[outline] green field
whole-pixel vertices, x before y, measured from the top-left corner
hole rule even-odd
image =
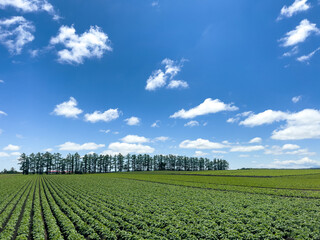
[[[320,170],[238,170],[234,171],[172,172],[109,173],[105,174],[63,175],[0,175],[0,239],[320,239]]]

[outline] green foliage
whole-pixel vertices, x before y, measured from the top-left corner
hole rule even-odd
[[[320,217],[320,190],[319,183],[320,173],[310,170],[286,172],[267,170],[245,170],[248,175],[238,174],[234,171],[224,176],[214,173],[222,171],[177,173],[169,172],[117,173],[107,174],[24,176],[0,177],[0,239],[95,239],[195,239],[320,239],[320,232],[318,221]],[[312,198],[302,189],[312,189]],[[123,158],[123,168],[126,169],[126,158]]]

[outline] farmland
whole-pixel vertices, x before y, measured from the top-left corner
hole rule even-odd
[[[148,172],[66,175],[0,175],[0,239],[291,239],[320,239],[320,231],[318,224],[320,217],[320,170],[237,170],[239,171],[165,172]]]

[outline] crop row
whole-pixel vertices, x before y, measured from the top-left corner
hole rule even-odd
[[[320,237],[317,220],[320,216],[318,200],[313,200],[256,195],[249,195],[241,193],[220,192],[203,189],[196,189],[152,183],[134,181],[116,178],[111,175],[85,176],[50,176],[45,178],[45,182],[50,188],[53,195],[53,191],[76,212],[88,224],[86,217],[78,208],[89,214],[88,219],[94,218],[100,221],[120,238],[119,229],[139,238],[166,239],[187,239],[242,238],[267,238],[274,239],[285,238],[312,239]],[[69,205],[70,202],[77,203]]]
[[[316,174],[312,175],[307,175],[296,177],[289,176],[285,177],[269,178],[236,177],[230,177],[191,175],[185,175],[179,174],[173,175],[149,174],[113,174],[114,177],[142,181],[184,186],[202,188],[207,188],[217,190],[241,192],[259,194],[273,195],[295,197],[312,198],[316,198],[320,199],[320,175]]]

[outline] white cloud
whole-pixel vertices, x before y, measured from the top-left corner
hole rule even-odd
[[[94,111],[94,112],[90,114],[86,113],[84,117],[86,122],[87,121],[93,123],[95,123],[99,121],[108,122],[109,122],[118,118],[119,118],[119,110],[117,109],[109,109],[103,112],[103,113],[99,111]]]
[[[8,151],[16,151],[20,150],[20,146],[9,144],[9,145],[3,148],[3,150]]]
[[[0,157],[9,157],[10,155],[8,153],[4,152],[0,152]]]
[[[140,119],[137,117],[132,116],[132,117],[125,119],[125,120],[127,123],[127,125],[133,126],[141,124],[140,123]]]
[[[195,151],[195,152],[194,156],[197,157],[202,157],[207,155],[209,154],[201,151]]]
[[[52,152],[53,150],[53,148],[48,148],[43,150],[45,151],[43,152]]]
[[[168,78],[170,81],[169,85],[166,87],[171,89],[176,88],[184,88],[188,87],[188,86],[187,82],[180,80],[173,80],[173,79],[181,70],[183,66],[183,61],[184,63],[185,59],[183,59],[179,62],[178,62],[167,58],[162,61],[162,65],[165,65],[164,70],[159,69],[154,71],[153,72],[151,76],[147,79],[147,83],[145,89],[149,91],[152,91],[165,86],[167,83]]]
[[[4,80],[0,80],[0,83],[4,83]]]
[[[234,116],[236,117],[228,118],[227,121],[229,123],[234,123],[239,122],[241,118],[246,117],[253,114],[252,111],[246,111],[248,112],[239,113]]]
[[[223,111],[233,111],[238,110],[238,107],[234,106],[231,104],[226,104],[221,101],[218,99],[212,100],[211,98],[207,98],[204,102],[197,106],[186,111],[187,110],[182,109],[170,116],[170,118],[182,118],[186,119],[190,118],[194,118],[198,116],[204,115],[212,113],[215,113]]]
[[[320,111],[315,109],[305,109],[301,111],[296,113],[292,113],[279,111],[267,110],[261,113],[251,115],[246,119],[240,122],[240,125],[243,125],[251,127],[257,126],[265,124],[270,124],[274,122],[282,121],[286,121],[286,124],[281,126],[280,128],[273,131],[271,138],[278,140],[296,140],[305,139],[320,138]]]
[[[290,114],[287,118],[287,122],[285,126],[280,127],[280,129],[273,131],[271,138],[279,140],[294,140],[305,139],[320,138],[320,111],[313,109],[305,109],[299,112]]]
[[[209,140],[198,138],[198,139],[191,141],[193,140],[184,140],[184,141],[180,143],[179,147],[181,148],[194,149],[216,149],[225,148],[226,146],[220,143],[212,142],[209,141]]]
[[[165,142],[166,141],[170,138],[165,136],[159,136],[161,137],[157,137],[153,140],[156,141]]]
[[[153,153],[155,149],[147,145],[138,144],[124,143],[119,142],[116,142],[109,144],[108,148],[109,152],[116,153],[128,154],[128,153],[147,154]],[[107,151],[103,152],[106,153],[106,152]]]
[[[320,166],[320,162],[315,160],[313,160],[308,157],[303,157],[303,158],[296,160],[285,160],[283,161],[277,160],[272,163],[274,166],[282,168],[307,168],[318,167]]]
[[[298,149],[301,147],[299,145],[293,144],[284,144],[282,147],[283,150],[291,150]]]
[[[199,126],[199,122],[197,121],[192,120],[192,121],[187,122],[189,123],[184,124],[185,127],[190,127]]]
[[[242,158],[246,158],[250,157],[250,155],[244,154],[240,154],[239,157]]]
[[[68,118],[77,118],[79,114],[81,114],[83,111],[81,109],[77,108],[77,102],[75,98],[71,97],[70,97],[69,101],[67,101],[57,105],[56,106],[53,112],[53,114],[60,116],[64,116]]]
[[[3,132],[3,129],[0,129],[0,134],[4,133]]]
[[[147,84],[145,88],[145,89],[150,91],[155,90],[158,88],[160,88],[166,85],[167,76],[165,74],[162,70],[158,69],[159,70],[154,71],[151,76],[147,79]]]
[[[0,8],[3,9],[7,7],[12,7],[18,10],[25,12],[36,12],[43,11],[47,12],[51,15],[53,15],[53,17],[56,21],[60,18],[56,13],[53,6],[46,0],[0,0]]]
[[[302,62],[308,62],[314,55],[315,54],[320,50],[320,47],[316,49],[307,55],[304,55],[297,58],[297,61]]]
[[[22,154],[19,152],[13,152],[9,154],[12,156],[20,156]]]
[[[150,141],[149,139],[142,136],[134,135],[128,135],[126,136],[120,140],[126,143],[145,143]]]
[[[152,127],[160,127],[159,124],[160,124],[160,120],[158,120],[154,122],[151,126]]]
[[[8,116],[7,115],[7,113],[3,112],[5,111],[0,111],[0,115]]]
[[[279,40],[280,41],[284,43],[282,44],[284,47],[293,46],[299,43],[303,42],[313,33],[319,34],[320,32],[320,31],[316,26],[316,24],[310,23],[307,19],[303,19],[297,27],[296,25],[296,29],[285,34],[287,35]]]
[[[226,151],[216,150],[212,150],[212,153],[217,154],[225,154],[228,152]]]
[[[295,103],[299,102],[302,98],[302,96],[296,96],[292,98],[292,102]]]
[[[105,130],[101,129],[100,131],[99,129],[99,132],[106,133],[106,134],[110,132],[110,130],[109,129]]]
[[[103,32],[98,26],[91,26],[89,30],[80,35],[76,34],[76,30],[72,25],[71,27],[65,26],[61,26],[58,35],[55,37],[51,38],[50,43],[52,45],[61,44],[65,46],[65,49],[58,51],[59,61],[60,63],[77,64],[82,64],[85,58],[101,58],[106,51],[112,51],[110,44],[110,40],[108,39],[108,35]]]
[[[264,148],[264,146],[260,145],[256,145],[254,146],[235,146],[230,149],[230,152],[249,152],[263,150]]]
[[[239,125],[243,125],[251,127],[257,126],[265,124],[270,124],[274,122],[279,122],[277,121],[285,120],[288,116],[288,114],[281,111],[274,111],[270,109],[258,114],[252,114],[247,118],[239,123],[241,124]]]
[[[28,43],[34,40],[34,37],[32,33],[35,31],[35,28],[31,21],[27,21],[24,17],[20,16],[14,16],[14,17],[1,20],[0,21],[0,43],[7,47],[10,53],[13,54],[20,54],[24,46]]]
[[[64,144],[58,145],[59,149],[59,150],[66,151],[74,151],[91,150],[95,150],[99,148],[105,147],[105,144],[97,144],[93,142],[84,143],[83,145],[72,142],[65,142]]]
[[[259,137],[256,137],[252,139],[248,142],[251,143],[259,143],[263,140]]]
[[[299,50],[298,46],[294,46],[290,51],[284,53],[283,56],[284,57],[290,57],[297,54],[299,51]]]
[[[295,0],[293,4],[289,6],[283,6],[281,10],[280,15],[278,18],[278,20],[282,19],[284,17],[291,17],[295,14],[299,12],[302,12],[307,10],[311,7],[310,6],[307,2],[309,0]]]
[[[315,152],[309,152],[308,149],[300,149],[300,147],[299,145],[291,144],[284,144],[282,147],[275,145],[265,150],[265,154],[280,155],[315,155]]]
[[[187,82],[179,80],[173,80],[168,84],[167,88],[171,89],[180,88],[188,88],[189,86]]]

